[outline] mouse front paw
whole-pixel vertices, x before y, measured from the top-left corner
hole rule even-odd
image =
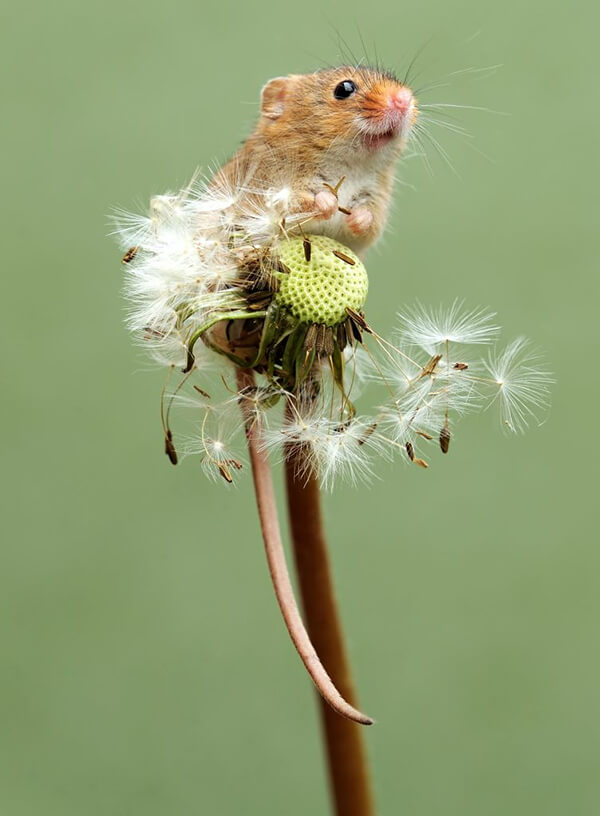
[[[346,223],[351,232],[356,235],[361,235],[367,233],[372,229],[374,221],[373,213],[366,207],[355,207],[346,217]]]
[[[317,218],[326,220],[331,218],[338,210],[338,200],[336,195],[329,190],[322,190],[314,196],[315,207],[318,212]]]

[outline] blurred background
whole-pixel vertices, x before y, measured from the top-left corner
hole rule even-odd
[[[426,100],[486,107],[506,115],[457,109],[456,119],[474,138],[436,132],[455,170],[430,150],[431,173],[418,157],[402,165],[389,232],[370,258],[369,320],[386,334],[404,303],[446,304],[458,297],[496,309],[506,340],[524,332],[544,348],[557,378],[549,420],[524,437],[505,439],[489,413],[463,421],[448,457],[437,456],[431,469],[384,468],[372,488],[341,488],[324,499],[335,575],[362,705],[378,722],[367,734],[380,814],[467,816],[597,814],[600,809],[597,507],[597,457],[584,435],[596,424],[597,266],[597,11],[591,4],[458,2],[368,3],[194,2],[57,2],[9,4],[0,11],[2,114],[2,460],[0,813],[12,816],[155,816],[167,814],[326,814],[327,795],[312,688],[284,631],[264,562],[249,477],[232,490],[206,481],[192,458],[173,470],[163,454],[157,411],[164,376],[136,350],[124,328],[120,252],[108,235],[112,207],[144,211],[149,196],[184,185],[197,167],[226,160],[254,124],[261,85],[270,77],[344,61],[342,38],[359,59],[366,51],[400,72],[416,54],[418,82],[442,82]]]

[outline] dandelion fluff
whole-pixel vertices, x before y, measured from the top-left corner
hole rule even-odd
[[[448,342],[459,344],[488,344],[498,336],[499,328],[491,323],[495,315],[480,308],[466,309],[461,301],[455,300],[451,307],[428,310],[419,304],[412,309],[403,311],[399,316],[401,323],[400,336],[404,343],[421,347],[429,353],[434,354],[443,349]]]
[[[502,421],[505,428],[516,433],[523,433],[531,422],[539,423],[541,414],[549,408],[550,386],[555,380],[543,364],[540,354],[532,349],[530,342],[525,337],[518,337],[501,352],[490,356],[485,365],[498,390],[492,401],[499,403]]]
[[[316,472],[323,486],[330,488],[341,479],[356,484],[369,481],[375,473],[374,461],[402,451],[404,460],[428,465],[414,455],[417,448],[433,442],[447,452],[450,427],[458,417],[493,400],[499,404],[505,428],[521,432],[547,406],[551,377],[522,337],[480,362],[474,348],[494,342],[498,333],[492,313],[480,308],[469,309],[458,299],[448,308],[427,309],[420,304],[402,311],[394,343],[381,338],[366,322],[362,310],[367,292],[367,272],[352,251],[326,237],[293,231],[307,214],[295,212],[291,191],[285,184],[261,185],[252,168],[240,168],[228,178],[217,173],[211,182],[196,179],[182,191],[152,197],[147,215],[117,214],[117,233],[126,252],[123,262],[130,328],[159,363],[194,373],[220,350],[237,364],[253,367],[266,378],[250,392],[239,394],[235,388],[222,401],[186,396],[178,389],[173,405],[189,405],[203,417],[198,434],[184,446],[184,454],[199,454],[202,468],[209,477],[231,481],[242,462],[231,446],[233,434],[223,430],[238,421],[241,400],[246,404],[244,412],[262,426],[265,448],[284,458],[298,449],[304,478]],[[385,398],[376,417],[357,415],[354,401],[368,384],[383,387]],[[232,354],[228,356],[226,343],[238,343],[247,336],[250,351]],[[267,330],[267,318],[274,309],[277,315]],[[266,357],[254,361],[255,347]],[[288,405],[284,418],[276,403]]]

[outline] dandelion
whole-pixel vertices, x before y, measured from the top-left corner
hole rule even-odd
[[[240,172],[234,183],[218,178],[211,185],[196,180],[180,193],[153,197],[148,216],[117,215],[117,230],[124,250],[123,263],[130,329],[158,362],[168,368],[170,382],[179,369],[182,378],[160,396],[164,451],[172,465],[189,456],[198,457],[201,470],[210,478],[231,487],[246,468],[239,446],[245,435],[273,584],[289,633],[322,696],[341,714],[364,724],[372,721],[342,698],[319,661],[296,607],[281,545],[268,460],[275,457],[285,463],[293,518],[313,523],[316,484],[332,490],[341,480],[360,485],[380,476],[380,462],[397,458],[422,470],[434,465],[434,454],[447,455],[459,441],[453,426],[467,413],[497,404],[504,429],[520,433],[547,405],[552,377],[521,337],[499,352],[496,347],[499,330],[491,312],[455,301],[448,309],[404,308],[391,341],[381,336],[367,321],[364,310],[368,289],[367,271],[356,253],[329,237],[304,233],[304,215],[291,210],[289,190],[283,185],[262,188],[249,171]],[[189,439],[173,428],[172,415],[185,407],[196,423]],[[360,413],[356,403],[362,391],[379,391],[375,410]],[[307,516],[303,503],[312,494]]]

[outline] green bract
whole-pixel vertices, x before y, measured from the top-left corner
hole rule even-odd
[[[324,236],[311,235],[304,238],[293,238],[281,243],[278,248],[278,257],[284,271],[278,273],[279,290],[275,296],[276,303],[288,310],[299,322],[335,326],[345,321],[348,315],[347,309],[360,313],[367,297],[368,277],[364,266],[356,254],[339,242]]]

